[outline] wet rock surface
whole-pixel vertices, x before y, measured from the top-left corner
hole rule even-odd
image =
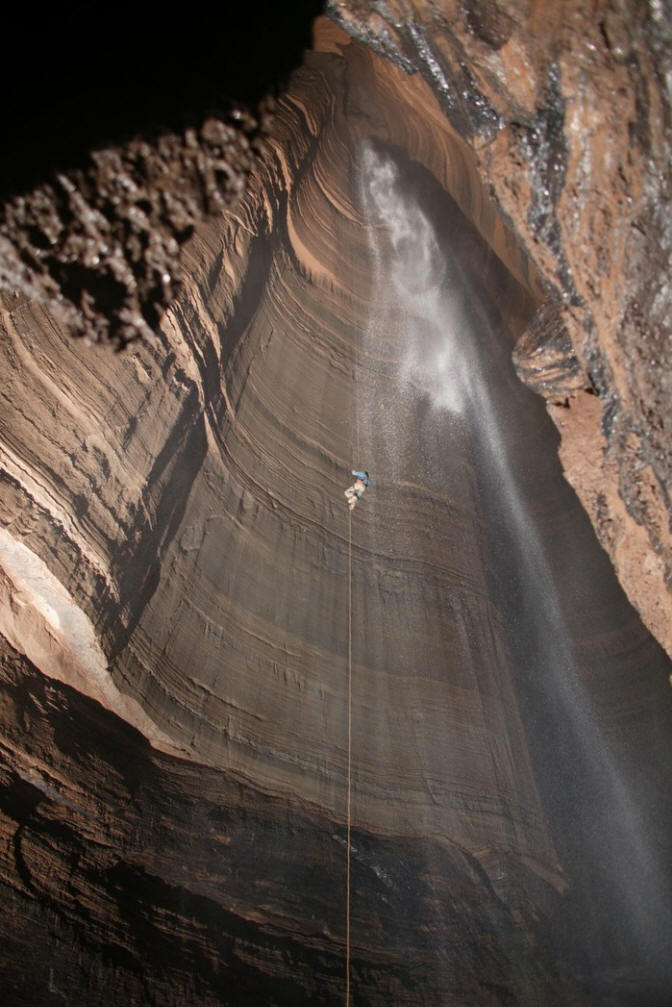
[[[666,649],[672,654],[672,563],[669,496],[672,483],[669,393],[671,358],[669,263],[670,201],[670,15],[663,4],[618,3],[535,5],[512,2],[367,4],[354,2],[328,4],[329,13],[345,29],[404,68],[423,74],[451,123],[475,153],[478,171],[537,271],[553,304],[557,303],[569,340],[566,368],[574,372],[570,397],[565,379],[554,389],[557,355],[556,324],[549,327],[550,374],[544,378],[539,369],[542,322],[536,323],[529,363],[524,360],[528,340],[517,349],[521,377],[544,394],[563,437],[561,452],[568,478],[581,499],[631,601]],[[587,481],[575,458],[589,452],[601,475]],[[599,396],[600,409],[593,408],[579,388]],[[567,410],[582,414],[569,420]]]
[[[55,319],[73,334],[97,342],[108,342],[118,349],[140,337],[151,337],[163,312],[178,291],[181,274],[179,250],[199,222],[237,200],[245,189],[247,177],[262,147],[263,131],[257,119],[240,107],[227,115],[211,118],[181,134],[165,133],[158,141],[136,140],[118,148],[102,149],[91,154],[92,167],[60,174],[53,182],[6,202],[0,229],[0,288],[25,295],[49,307]],[[268,131],[272,103],[260,114]]]
[[[181,282],[180,249],[198,223],[239,199],[271,126],[275,94],[286,82],[310,41],[310,23],[321,7],[315,0],[302,0],[287,11],[263,2],[254,9],[183,10],[178,18],[156,5],[142,5],[128,18],[110,19],[100,28],[81,9],[14,12],[13,36],[26,41],[25,63],[19,75],[10,59],[3,61],[0,83],[7,96],[0,120],[6,139],[0,159],[0,289],[24,294],[48,307],[53,316],[74,335],[120,347],[139,337],[149,337]],[[259,18],[265,22],[266,32],[258,32]]]
[[[443,481],[438,487],[381,466],[358,513],[353,542],[354,651],[356,659],[353,867],[353,988],[358,1002],[374,1004],[658,1004],[669,985],[665,914],[670,850],[670,666],[620,592],[579,506],[554,463],[557,439],[538,400],[516,380],[508,362],[513,350],[520,375],[551,402],[568,470],[594,494],[601,534],[614,553],[633,542],[623,494],[637,495],[639,519],[656,516],[656,479],[613,448],[607,480],[603,450],[605,389],[576,332],[600,347],[594,306],[576,280],[572,246],[556,219],[571,177],[563,73],[553,70],[533,101],[512,69],[509,85],[526,125],[501,128],[506,113],[489,52],[511,69],[522,56],[518,4],[474,5],[459,21],[446,60],[477,45],[485,68],[449,78],[486,96],[451,126],[436,64],[443,42],[423,42],[423,11],[397,35],[391,6],[366,13],[367,42],[396,57],[383,63],[327,23],[277,113],[265,164],[242,203],[223,220],[202,222],[180,252],[184,282],[153,336],[112,355],[71,339],[49,307],[23,295],[3,294],[0,330],[4,374],[0,420],[2,526],[1,873],[5,904],[2,967],[11,1002],[143,1003],[328,1004],[343,1000],[348,535],[341,494],[367,431],[353,428],[358,389],[389,386],[390,358],[364,342],[376,266],[364,227],[357,147],[364,139],[398,162],[460,250],[482,298],[483,342],[496,400],[511,412],[501,435],[559,583],[574,665],[555,655],[568,698],[553,692],[545,625],[527,636],[514,631],[538,602],[537,588],[514,563],[503,507],[483,505],[488,480],[467,437],[457,437],[435,463]],[[518,238],[505,228],[481,180],[485,168]],[[622,22],[613,14],[600,33],[614,51],[624,44]],[[503,198],[505,178],[522,192],[523,217]],[[427,408],[417,404],[407,431],[417,443]],[[408,74],[415,46],[424,53],[425,74]],[[636,562],[652,562],[645,524]],[[357,29],[360,8],[349,4],[349,31]],[[591,713],[570,719],[578,695]],[[544,62],[530,42],[528,68]],[[437,37],[452,24],[432,15]],[[52,576],[64,590],[56,606]]]

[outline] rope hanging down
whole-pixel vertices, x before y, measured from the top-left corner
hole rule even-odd
[[[352,474],[356,477],[353,485],[344,492],[349,507],[348,540],[348,660],[347,683],[347,837],[346,864],[346,992],[345,1001],[346,1007],[350,1006],[350,920],[351,898],[351,804],[352,760],[352,512],[371,482],[368,472],[361,470],[352,470]]]
[[[350,899],[351,859],[351,766],[352,744],[352,509],[349,513],[348,609],[348,664],[347,697],[348,712],[347,717],[348,733],[347,756],[347,842],[346,865],[346,992],[345,1004],[349,1007],[350,1001]]]

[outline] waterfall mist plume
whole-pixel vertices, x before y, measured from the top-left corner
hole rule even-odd
[[[451,304],[450,293],[453,277],[438,245],[433,227],[418,205],[405,199],[401,193],[399,173],[391,160],[378,157],[372,147],[365,147],[362,156],[364,198],[370,209],[370,243],[380,278],[382,257],[386,259],[387,276],[383,282],[389,301],[404,307],[404,338],[401,346],[400,375],[403,382],[416,387],[429,396],[433,406],[457,414],[463,413],[468,392],[469,371],[466,367],[458,314]]]
[[[586,937],[586,945],[600,945],[610,917],[617,918],[621,944],[643,969],[649,961],[654,986],[665,962],[661,933],[670,921],[669,886],[655,841],[649,836],[638,794],[623,769],[624,761],[597,717],[587,680],[574,655],[564,612],[572,603],[558,584],[549,551],[522,490],[510,454],[506,394],[491,387],[486,356],[497,338],[486,312],[478,308],[482,294],[473,268],[440,236],[403,173],[390,155],[367,143],[361,151],[361,194],[375,274],[374,313],[365,340],[394,363],[390,379],[397,387],[386,408],[372,404],[373,388],[365,392],[360,406],[364,435],[397,480],[404,460],[418,455],[423,465],[412,475],[428,484],[453,444],[467,438],[477,462],[480,499],[478,503],[489,537],[490,561],[512,597],[502,604],[507,613],[511,653],[528,676],[544,684],[535,688],[544,695],[544,713],[563,725],[556,735],[567,739],[571,750],[557,754],[558,767],[547,773],[545,803],[553,810],[555,826],[588,863],[580,866],[586,878],[594,864],[609,900],[596,915],[598,922]],[[424,420],[424,442],[412,443],[408,418],[421,402],[429,402],[433,418]],[[529,727],[539,746],[548,745],[538,724]],[[554,788],[567,786],[567,795],[548,791],[550,779]],[[543,759],[550,764],[556,756],[547,749]],[[574,786],[575,773],[584,781],[581,789]],[[514,595],[520,607],[511,608]]]

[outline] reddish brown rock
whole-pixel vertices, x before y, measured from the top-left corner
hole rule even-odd
[[[37,18],[29,7],[14,9],[12,32],[25,48],[20,74],[13,59],[5,57],[0,68],[0,89],[10,97],[0,112],[0,128],[6,138],[0,157],[0,290],[20,292],[43,304],[69,333],[120,347],[141,336],[149,336],[181,283],[180,249],[196,224],[235,202],[243,190],[273,119],[274,95],[285,85],[310,39],[310,21],[321,10],[317,0],[297,0],[288,10],[263,0],[254,7],[214,7],[206,14],[195,6],[181,11],[178,19],[171,11],[144,4],[99,26],[82,11],[45,8]],[[260,18],[267,26],[266,34],[257,30]]]
[[[600,458],[616,523],[623,531],[618,549],[600,531],[604,503],[572,473],[568,474],[616,567],[628,595],[669,652],[670,645],[669,441],[668,222],[669,24],[662,7],[603,2],[588,10],[573,1],[554,6],[509,2],[389,4],[374,8],[354,1],[327,5],[333,18],[408,74],[423,78],[472,157],[472,164],[558,309],[571,346],[567,366],[573,373],[572,386],[597,391],[602,405],[601,421],[589,437],[601,444]],[[8,204],[4,216],[0,284],[38,299],[75,332],[121,344],[153,329],[180,280],[179,247],[195,222],[241,188],[250,163],[247,140],[222,120],[201,117],[191,130],[164,135],[159,144],[139,142],[99,152],[90,168],[65,176]],[[543,326],[535,325],[533,383],[539,388],[540,336]],[[540,381],[550,402],[565,395],[565,383],[554,393],[552,375]],[[638,487],[639,471],[653,474],[648,490]],[[517,355],[525,381],[531,375],[520,346]],[[418,91],[411,75],[405,87]]]
[[[188,129],[182,134],[164,134],[156,144],[137,139],[122,147],[94,151],[90,168],[59,174],[54,182],[7,201],[0,226],[0,289],[19,292],[49,307],[54,317],[67,330],[90,341],[108,341],[119,349],[138,337],[149,337],[179,287],[181,271],[179,264],[180,245],[192,234],[195,224],[239,198],[263,141],[258,121],[241,108],[227,117],[211,117],[197,129]]]
[[[540,324],[532,341],[517,348],[521,376],[547,397],[551,416],[563,416],[562,439],[581,437],[585,444],[568,444],[561,451],[569,479],[583,503],[627,593],[663,646],[672,654],[672,561],[669,500],[671,481],[669,383],[672,370],[669,289],[670,92],[669,85],[670,22],[662,6],[604,2],[595,5],[498,2],[459,4],[390,3],[373,11],[368,3],[329,3],[330,14],[348,30],[407,71],[421,74],[474,158],[477,171],[539,275],[570,342],[566,368],[573,372],[572,383],[554,387],[556,323],[546,337],[553,360],[548,377],[540,374]],[[572,467],[569,459],[588,450],[600,468],[601,493]],[[575,393],[582,382],[584,390],[597,392],[601,408],[592,408],[592,427]],[[552,407],[557,398],[583,415],[573,423]]]
[[[433,49],[423,48],[421,13],[401,41],[424,56],[429,82],[378,58],[327,23],[280,108],[266,167],[237,211],[200,227],[183,251],[184,285],[155,335],[114,356],[72,341],[45,309],[24,297],[3,299],[1,436],[3,641],[0,712],[4,973],[17,1005],[66,996],[79,1002],[291,1004],[343,1001],[349,530],[342,493],[353,464],[370,464],[374,481],[353,522],[353,825],[352,976],[354,997],[370,1004],[653,1004],[668,982],[670,747],[669,665],[615,584],[608,564],[556,463],[557,437],[538,399],[514,378],[511,354],[538,388],[571,404],[557,413],[594,427],[603,399],[581,389],[586,361],[568,350],[573,309],[543,302],[560,259],[539,237],[543,276],[505,225],[478,174],[499,138],[497,119],[468,89],[457,134],[436,96]],[[460,260],[465,286],[459,303],[479,350],[501,427],[497,447],[511,464],[517,511],[487,464],[486,439],[431,413],[422,391],[398,412],[397,345],[386,334],[368,341],[372,299],[384,313],[360,176],[363,142],[394,158],[409,193],[432,213],[442,253]],[[515,5],[480,5],[468,12],[461,44],[503,54],[521,114],[538,115],[516,68],[521,51]],[[394,49],[393,29],[377,15],[369,42]],[[384,418],[397,420],[396,436],[411,452],[389,451]],[[593,479],[600,450],[572,462]],[[414,458],[426,438],[433,445],[425,469]],[[529,65],[543,76],[544,54],[530,48]],[[616,502],[604,497],[604,536]],[[441,22],[443,53],[456,52]]]

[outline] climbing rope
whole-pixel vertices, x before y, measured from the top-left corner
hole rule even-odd
[[[351,908],[351,789],[352,767],[352,509],[349,507],[348,546],[348,638],[347,713],[347,824],[346,875],[346,957],[345,968],[346,978],[345,1007],[350,1007],[350,938],[351,922],[350,918]],[[356,379],[358,360],[358,350],[355,342],[353,365],[353,399],[355,423],[356,453],[355,458],[359,465],[360,451],[360,424],[356,393],[357,386]]]
[[[350,894],[351,872],[351,765],[352,743],[352,511],[349,509],[349,540],[348,563],[348,660],[347,697],[348,713],[347,717],[348,733],[347,756],[347,836],[346,869],[346,987],[345,1005],[349,1007],[350,1001]]]

